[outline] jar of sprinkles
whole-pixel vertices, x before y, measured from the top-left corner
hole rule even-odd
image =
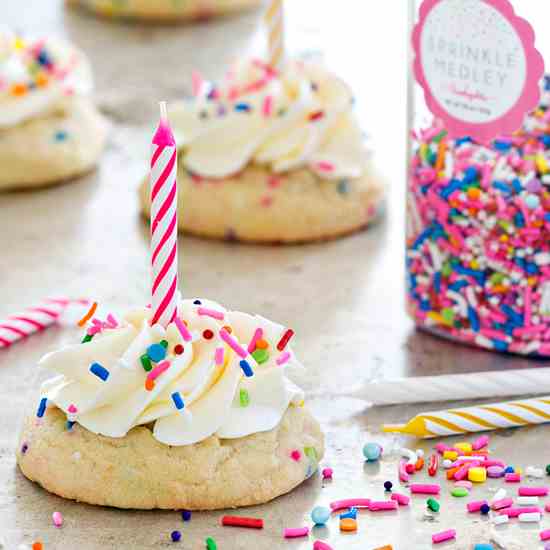
[[[411,0],[412,67],[410,73],[410,154],[408,162],[406,268],[407,272],[407,311],[418,327],[471,345],[502,352],[550,356],[550,76],[544,76],[544,57],[550,54],[549,43],[543,29],[537,34],[536,23],[541,20],[541,3],[528,0]]]

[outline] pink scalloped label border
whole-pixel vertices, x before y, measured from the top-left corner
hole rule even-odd
[[[444,85],[448,91],[447,97],[456,96],[456,101],[446,103],[454,105],[454,109],[446,108],[441,100],[442,94],[432,87],[436,85],[432,74],[427,74],[422,51],[423,34],[426,29],[426,24],[435,7],[450,0],[424,0],[420,8],[419,20],[413,31],[412,41],[414,52],[414,73],[416,79],[423,89],[427,106],[436,117],[442,119],[451,137],[469,136],[485,144],[499,135],[511,134],[521,127],[526,114],[537,106],[540,99],[540,81],[544,74],[544,59],[535,47],[535,33],[528,22],[515,14],[512,4],[507,0],[475,0],[493,8],[510,24],[516,35],[512,37],[515,44],[520,44],[524,56],[523,73],[524,79],[523,86],[516,80],[510,80],[516,88],[516,93],[505,95],[486,94],[487,88],[483,91],[464,84],[464,79],[455,76],[455,65],[450,66],[454,61],[438,60],[438,69],[447,74],[436,83],[440,91]],[[497,104],[502,113],[495,117],[491,117],[491,107]],[[487,47],[496,50],[500,47],[488,41]],[[462,76],[472,69],[464,65]],[[464,105],[464,115],[461,119],[461,114],[459,105]],[[470,120],[473,110],[479,120]],[[510,106],[501,99],[505,97],[511,101]],[[483,121],[483,112],[488,120]]]

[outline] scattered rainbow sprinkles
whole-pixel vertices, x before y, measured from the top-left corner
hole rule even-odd
[[[429,128],[414,135],[415,145],[408,192],[409,235],[407,244],[408,298],[409,309],[419,325],[469,343],[490,349],[522,354],[550,355],[550,77],[546,77],[540,106],[526,118],[522,129],[511,136],[498,138],[488,146],[480,146],[467,137],[451,141],[437,121]]]

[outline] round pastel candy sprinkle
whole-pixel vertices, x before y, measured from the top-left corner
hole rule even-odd
[[[190,521],[192,515],[191,511],[187,510],[182,510],[181,514],[183,521]]]
[[[389,491],[391,491],[393,487],[393,483],[390,481],[385,481],[384,483],[384,487],[385,491],[391,492]]]
[[[259,348],[261,349],[257,349],[251,354],[258,364],[262,364],[269,360],[269,352],[265,348],[263,349]]]
[[[171,534],[171,540],[174,542],[179,542],[181,539],[181,532],[177,530],[173,530]]]
[[[164,339],[159,342],[161,346],[162,345],[165,349],[168,347],[168,341]]]
[[[330,509],[322,506],[316,506],[311,512],[311,518],[314,524],[319,525],[325,525],[330,518],[331,514]]]
[[[159,362],[165,359],[166,355],[166,348],[160,344],[154,344],[150,345],[147,349],[147,354],[150,360],[158,363]]]
[[[364,445],[363,450],[363,454],[367,461],[376,461],[380,459],[381,453],[381,449],[378,444],[373,442],[369,442]]]
[[[490,511],[490,506],[487,504],[483,504],[480,509],[481,514],[484,515],[488,515]]]
[[[438,501],[432,498],[429,498],[427,501],[427,505],[428,509],[432,511],[437,513],[440,509],[440,505]]]
[[[460,498],[468,496],[469,492],[466,488],[460,487],[456,487],[452,489],[451,494],[454,497]]]
[[[525,199],[525,203],[529,209],[535,209],[540,205],[540,201],[539,197],[533,194],[529,194]]]
[[[503,468],[499,466],[489,466],[491,467],[487,468],[487,473],[488,477],[493,478],[499,478],[504,476],[504,468]]]

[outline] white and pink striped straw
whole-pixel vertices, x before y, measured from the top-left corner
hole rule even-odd
[[[52,297],[44,300],[38,304],[30,307],[18,313],[9,316],[5,319],[0,321],[0,349],[4,349],[36,333],[41,332],[58,322],[61,315],[70,303],[87,303],[87,300],[71,300],[65,297]]]
[[[175,140],[168,122],[165,102],[160,102],[161,116],[160,123],[152,141],[151,174],[151,247],[152,279],[152,315],[151,324],[159,323],[166,326],[175,319],[177,312],[178,281],[177,262],[177,152]]]

